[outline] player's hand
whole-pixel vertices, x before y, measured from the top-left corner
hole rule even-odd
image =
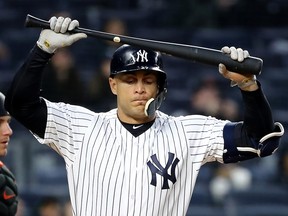
[[[71,34],[67,31],[70,31],[78,27],[79,27],[79,22],[76,20],[71,20],[68,16],[67,18],[59,17],[57,18],[54,16],[49,19],[50,25],[50,29],[43,29],[40,34],[40,36],[37,42],[38,47],[39,47],[44,51],[49,53],[53,53],[59,48],[69,46],[75,42],[83,38],[85,38],[88,36],[84,33],[79,33]]]
[[[244,90],[255,90],[258,88],[255,75],[247,73],[248,74],[242,74],[236,73],[232,71],[227,70],[225,65],[223,64],[219,64],[219,71],[222,76],[226,78],[231,80],[231,86],[237,86]],[[224,46],[221,50],[224,54],[229,54],[232,59],[239,62],[244,62],[245,58],[249,57],[249,52],[240,48],[239,48]]]
[[[0,161],[0,215],[3,216],[13,216],[15,215],[17,211],[18,201],[18,191],[14,176],[6,166]]]

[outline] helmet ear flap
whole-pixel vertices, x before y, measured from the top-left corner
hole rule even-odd
[[[156,96],[155,100],[154,98],[152,98],[149,100],[147,102],[145,106],[144,112],[146,116],[151,117],[153,117],[155,113],[155,111],[159,109],[162,103],[165,98],[166,92],[166,90],[161,92]]]

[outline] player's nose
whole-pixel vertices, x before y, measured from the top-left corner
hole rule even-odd
[[[142,81],[139,81],[136,83],[135,90],[137,93],[141,93],[145,92],[145,86]]]
[[[8,122],[7,122],[3,124],[2,129],[2,134],[7,136],[11,136],[13,133],[13,131],[10,126]]]

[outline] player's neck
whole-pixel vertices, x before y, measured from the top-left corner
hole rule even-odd
[[[120,119],[121,124],[135,137],[136,137],[142,134],[143,133],[151,127],[155,121],[155,119],[152,120],[152,121],[144,123],[136,124],[131,124],[123,122]]]
[[[151,117],[149,117],[143,114],[143,115],[138,117],[134,116],[130,116],[126,115],[118,109],[117,116],[120,121],[124,123],[131,124],[136,124],[134,125],[140,124],[144,124],[148,122],[154,121],[155,120],[155,116]]]

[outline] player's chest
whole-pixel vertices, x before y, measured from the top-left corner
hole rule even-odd
[[[92,160],[98,161],[100,157],[103,160],[111,160],[112,157],[116,159],[118,163],[122,163],[125,167],[129,166],[130,167],[134,166],[136,167],[147,163],[153,157],[154,161],[156,157],[158,162],[164,164],[168,160],[171,155],[183,154],[183,149],[185,152],[185,147],[181,145],[181,141],[174,142],[167,137],[161,137],[156,134],[150,133],[148,134],[144,134],[137,137],[127,134],[124,136],[119,136],[104,138],[101,140],[95,140],[92,145],[89,142],[91,155],[93,157]]]
[[[110,142],[98,144],[94,149],[94,153],[91,152],[91,164],[93,164],[93,169],[96,173],[98,179],[103,179],[103,184],[109,184],[115,181],[115,185],[122,181],[125,184],[131,182],[135,182],[140,184],[144,182],[152,188],[156,187],[160,189],[162,188],[167,189],[175,183],[182,169],[186,156],[184,156],[185,153],[178,150],[174,147],[169,146],[168,144],[158,140],[150,134],[150,136],[142,137],[131,137],[129,136],[125,138],[121,137]]]

